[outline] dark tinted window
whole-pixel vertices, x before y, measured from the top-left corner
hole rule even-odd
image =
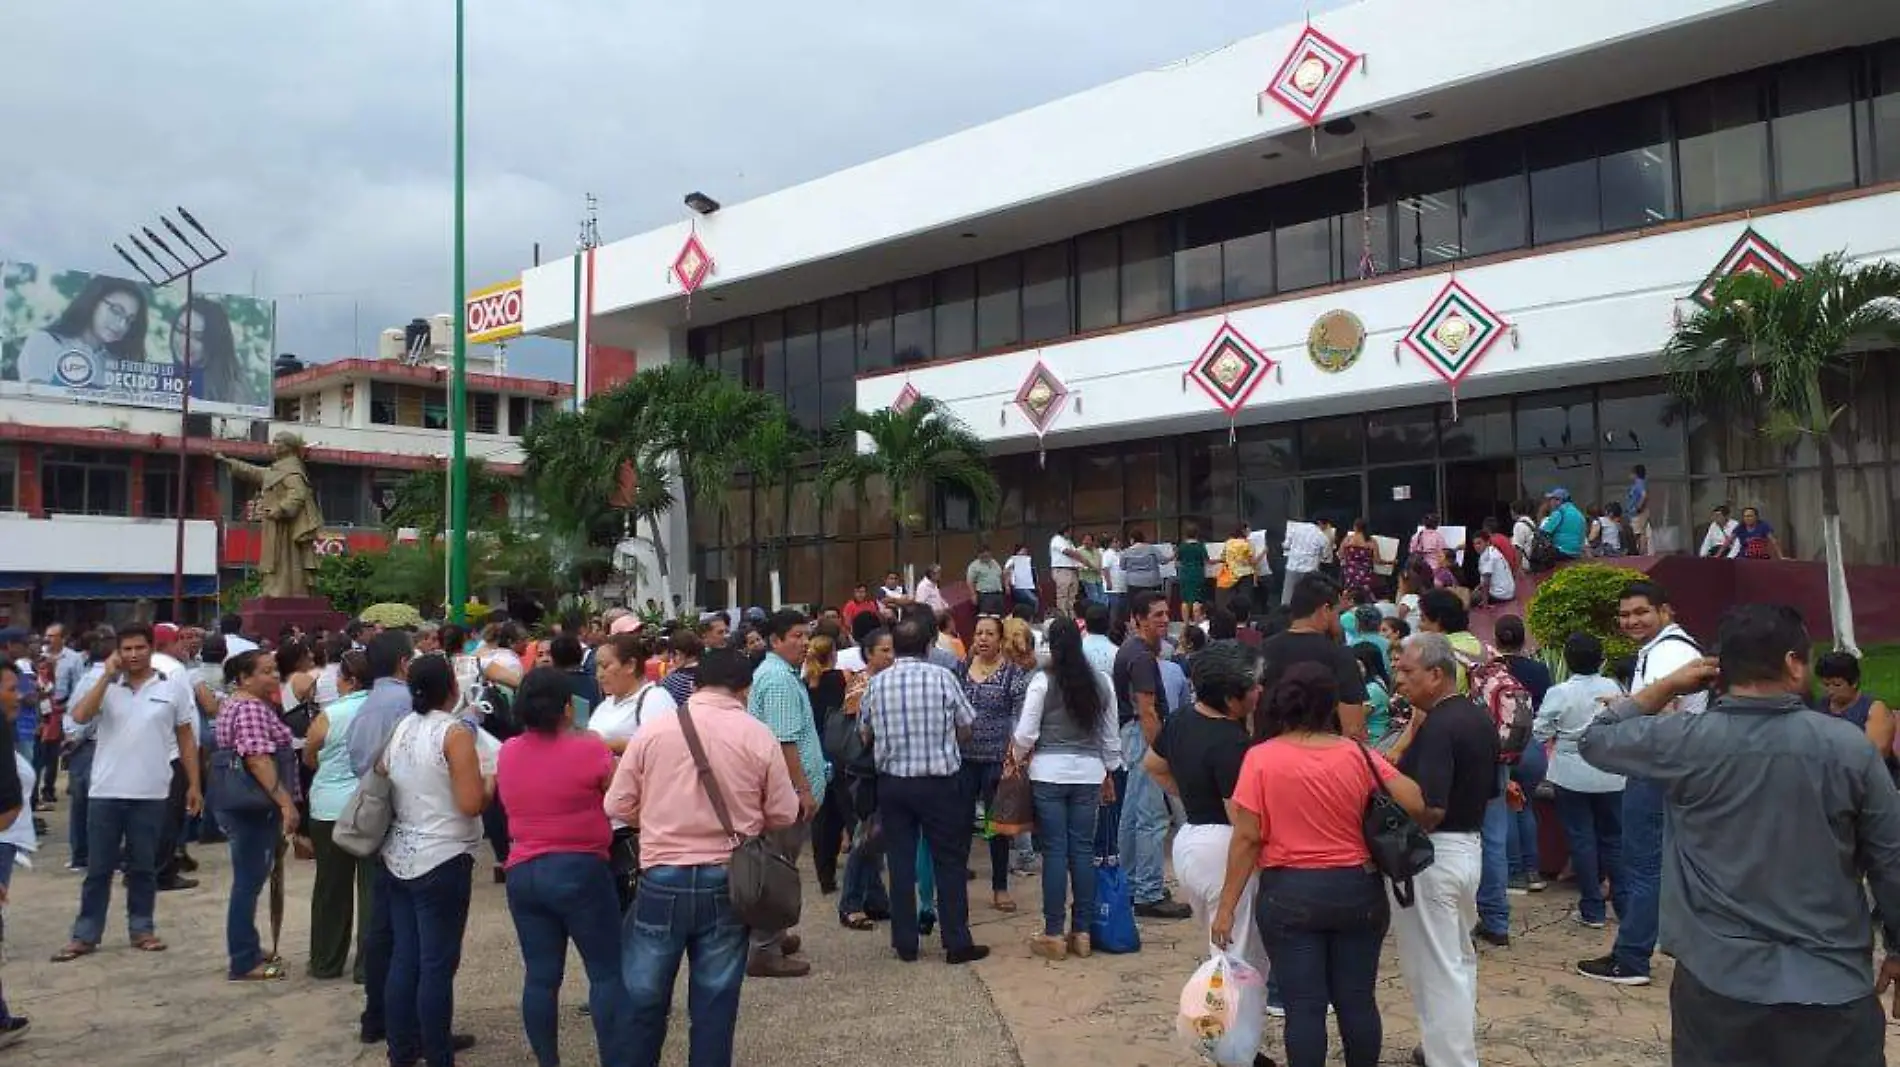
[[[717,355],[717,368],[720,373],[743,384],[745,380],[745,361],[751,340],[751,320],[740,319],[728,322],[719,327],[719,347]]]
[[[1538,394],[1521,398],[1517,401],[1517,448],[1519,452],[1532,452],[1594,449],[1594,416],[1591,394],[1587,389]]]
[[[1309,421],[1300,425],[1300,460],[1302,469],[1307,471],[1358,465],[1364,461],[1364,427],[1359,415],[1350,415],[1333,418]]]
[[[1114,326],[1120,322],[1119,305],[1119,239],[1115,231],[1105,231],[1079,237],[1076,241],[1078,300],[1078,328],[1085,331]]]
[[[1273,291],[1272,232],[1268,230],[1254,235],[1237,238],[1225,242],[1222,256],[1224,280],[1223,286],[1224,298],[1229,301],[1245,301],[1270,295]]]
[[[1785,199],[1851,186],[1856,178],[1852,113],[1853,69],[1847,56],[1833,55],[1804,60],[1778,71],[1774,79],[1776,117],[1772,123],[1777,197]]]
[[[819,332],[819,314],[817,305],[803,305],[788,310],[785,315],[785,348],[786,404],[794,421],[807,429],[816,430],[822,425],[818,385],[820,381]]]
[[[1432,457],[1436,448],[1436,425],[1431,407],[1371,413],[1367,420],[1367,460],[1371,463],[1406,462]]]
[[[1349,188],[1341,173],[1286,187],[1275,200],[1275,263],[1278,290],[1284,292],[1326,284],[1338,280],[1339,255],[1335,223],[1337,216],[1356,208],[1356,190]]]
[[[1170,221],[1163,217],[1131,223],[1121,228],[1121,293],[1123,322],[1135,322],[1167,315],[1173,312],[1172,287],[1172,238]]]
[[[1069,259],[1069,247],[1065,242],[1027,251],[1023,254],[1022,339],[1028,343],[1062,337],[1071,331]]]
[[[1684,216],[1693,217],[1761,204],[1768,200],[1768,144],[1763,87],[1759,78],[1747,75],[1681,90],[1673,96]]]
[[[1900,180],[1900,42],[1893,42],[1879,48],[1875,61],[1874,96],[1869,105],[1870,119],[1869,130],[1874,152],[1874,164],[1871,171],[1876,181]]]
[[[928,361],[933,350],[932,304],[929,278],[921,278],[896,283],[892,288],[894,315],[894,361],[896,365],[906,366]]]
[[[760,371],[759,388],[770,394],[783,397],[786,387],[786,369],[783,315],[772,313],[754,318],[753,342]]]
[[[1174,258],[1175,307],[1183,311],[1194,310],[1219,305],[1223,299],[1222,247],[1219,243],[1177,251]]]
[[[1529,132],[1526,147],[1530,176],[1533,241],[1540,244],[1566,240],[1597,233],[1602,229],[1599,195],[1597,148],[1594,125],[1587,116],[1546,123]]]
[[[1643,227],[1677,217],[1671,148],[1667,135],[1668,113],[1662,101],[1640,101],[1600,111],[1593,120],[1599,157],[1602,223],[1606,231]]]
[[[879,287],[859,294],[857,299],[858,311],[858,358],[860,373],[886,369],[893,365],[892,317],[892,297],[890,287]]]
[[[1022,340],[1021,303],[1022,272],[1020,260],[1014,255],[982,263],[978,268],[977,350],[985,350],[1017,344]]]
[[[1521,138],[1512,133],[1467,144],[1464,151],[1464,185],[1461,196],[1461,242],[1465,256],[1478,256],[1523,247],[1527,240],[1527,191]]]
[[[1461,254],[1459,227],[1459,188],[1462,172],[1458,150],[1454,147],[1425,153],[1399,160],[1394,165],[1395,182],[1399,195],[1397,201],[1397,264],[1402,270],[1453,260]]]
[[[820,370],[822,379],[828,381],[852,378],[855,374],[855,341],[854,332],[856,313],[854,298],[847,296],[825,300],[821,306]]]
[[[1507,399],[1462,401],[1455,421],[1451,419],[1449,406],[1441,406],[1437,411],[1442,455],[1447,459],[1510,455],[1513,451],[1511,402]]]
[[[935,278],[935,359],[941,359],[967,355],[973,350],[975,339],[975,307],[976,285],[974,267],[962,267],[940,272]]]

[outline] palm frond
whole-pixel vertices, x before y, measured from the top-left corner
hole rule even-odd
[[[974,499],[980,519],[993,515],[1001,495],[981,440],[939,400],[924,395],[903,412],[881,409],[872,411],[848,410],[834,424],[832,449],[818,479],[821,498],[828,499],[839,486],[849,485],[861,503],[872,480],[882,479],[892,495],[893,514],[906,526],[915,518],[907,504],[913,490],[950,487]],[[868,446],[864,451],[857,446],[862,437]]]

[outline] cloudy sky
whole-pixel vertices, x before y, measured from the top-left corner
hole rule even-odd
[[[377,330],[451,307],[452,3],[448,0],[44,0],[6,4],[6,94],[0,121],[0,258],[125,274],[110,243],[173,204],[184,204],[235,253],[203,278],[206,288],[278,299],[281,349],[324,360],[372,349]],[[503,279],[529,263],[537,241],[548,258],[572,249],[584,192],[599,196],[602,237],[610,241],[681,217],[680,195],[695,187],[734,203],[1298,19],[1309,5],[1289,0],[958,0],[954,3],[748,0],[468,0],[470,286]],[[566,368],[565,348],[519,358],[518,370],[555,377]]]

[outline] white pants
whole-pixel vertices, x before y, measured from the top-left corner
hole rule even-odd
[[[1231,826],[1190,824],[1182,827],[1176,834],[1171,856],[1179,890],[1190,906],[1203,936],[1207,935],[1221,899],[1232,834]],[[1257,872],[1250,870],[1245,888],[1236,907],[1232,935],[1234,952],[1265,975],[1268,971],[1268,960],[1254,922],[1254,903],[1258,879]],[[1208,946],[1210,956],[1217,950],[1210,940]]]
[[[1414,1003],[1425,1061],[1432,1067],[1478,1067],[1474,1021],[1477,995],[1477,955],[1470,936],[1477,919],[1476,898],[1482,870],[1482,844],[1479,832],[1431,834],[1435,855],[1434,863],[1414,880],[1415,904],[1405,909],[1394,898],[1391,911],[1401,971]]]

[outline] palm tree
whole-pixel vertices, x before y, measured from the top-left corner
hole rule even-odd
[[[994,515],[1001,494],[981,440],[938,400],[924,395],[901,412],[886,408],[872,411],[848,410],[834,424],[835,446],[820,473],[818,486],[821,500],[828,501],[838,486],[849,484],[860,503],[866,499],[868,484],[880,479],[890,492],[897,556],[901,562],[906,532],[923,524],[917,493],[942,488],[962,492],[974,500],[979,522]],[[868,451],[857,447],[860,437],[869,443]]]
[[[1900,339],[1900,265],[1884,262],[1852,264],[1839,252],[1814,263],[1800,279],[1786,283],[1754,273],[1732,275],[1715,286],[1712,305],[1680,325],[1662,354],[1672,393],[1688,402],[1712,408],[1723,417],[1751,415],[1770,439],[1785,444],[1805,435],[1814,439],[1820,463],[1823,541],[1836,648],[1858,654],[1842,553],[1837,470],[1828,435],[1843,410],[1826,402],[1830,384],[1848,396],[1859,367],[1859,352]]]
[[[385,529],[413,528],[429,539],[440,536],[445,528],[446,469],[437,467],[414,471],[396,486],[393,505],[382,519]],[[470,523],[474,532],[492,531],[506,524],[506,510],[495,506],[495,501],[508,497],[522,487],[514,479],[488,471],[481,460],[471,459],[466,463],[469,477]]]

